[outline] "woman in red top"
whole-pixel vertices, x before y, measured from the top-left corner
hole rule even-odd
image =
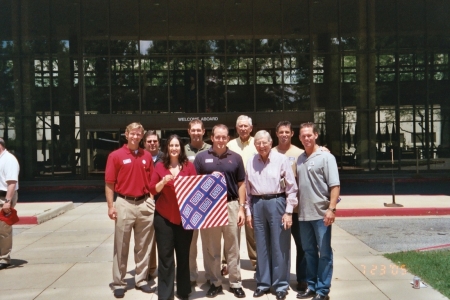
[[[174,299],[174,278],[175,274],[174,251],[175,249],[177,264],[177,293],[179,298],[183,299],[187,299],[191,291],[189,271],[189,250],[193,232],[192,230],[186,230],[182,227],[181,218],[177,202],[174,185],[174,180],[179,176],[184,176],[197,175],[194,165],[188,159],[185,153],[184,146],[179,136],[175,135],[171,135],[167,141],[163,163],[157,164],[151,178],[150,187],[151,194],[161,193],[156,203],[154,219],[154,224],[158,254],[158,299],[163,300],[170,299]]]

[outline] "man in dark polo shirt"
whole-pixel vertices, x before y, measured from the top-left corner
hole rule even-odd
[[[244,182],[245,178],[245,171],[242,159],[240,155],[228,149],[226,145],[229,140],[228,129],[225,125],[220,124],[213,127],[211,139],[214,145],[209,150],[198,153],[194,161],[195,166],[198,174],[210,174],[216,172],[223,173],[226,179],[228,196],[228,211],[229,225],[200,230],[201,234],[204,251],[203,255],[206,277],[210,279],[211,285],[206,295],[207,297],[212,298],[222,291],[221,270],[221,241],[222,235],[224,240],[224,250],[227,254],[227,259],[229,275],[230,290],[236,297],[241,298],[246,297],[242,288],[240,268],[239,242],[240,226],[245,225],[245,212],[244,208],[245,198]]]
[[[154,201],[150,197],[150,180],[153,169],[152,155],[138,146],[144,134],[144,127],[138,123],[133,123],[127,126],[125,133],[127,144],[111,153],[108,157],[105,173],[105,193],[108,206],[108,215],[115,223],[113,270],[113,280],[112,284],[115,298],[123,298],[127,284],[124,279],[127,272],[127,264],[131,232],[134,231],[135,243],[134,251],[136,264],[135,273],[135,287],[146,293],[154,291],[147,285],[147,278],[150,250],[149,243],[153,238],[152,228],[154,213]],[[118,196],[114,204],[114,191]]]

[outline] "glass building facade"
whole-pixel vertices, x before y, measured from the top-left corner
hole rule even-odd
[[[279,120],[290,120],[295,128],[294,143],[299,145],[298,128],[301,122],[315,121],[320,129],[320,143],[327,146],[337,158],[340,172],[381,173],[394,169],[399,172],[448,172],[450,168],[450,95],[449,73],[450,31],[450,1],[434,0],[87,0],[0,0],[0,135],[22,163],[22,179],[85,179],[103,176],[107,154],[124,142],[123,133],[126,125],[134,121],[141,122],[145,128],[159,130],[163,139],[173,132],[186,137],[189,119],[202,118],[208,131],[217,123],[223,123],[234,129],[236,117],[244,113],[253,118],[254,130],[267,129],[276,142],[275,127]]]

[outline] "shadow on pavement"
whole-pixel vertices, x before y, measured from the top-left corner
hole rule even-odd
[[[20,268],[21,268],[26,264],[28,264],[28,261],[24,260],[16,259],[11,259],[10,262],[11,266],[7,269]]]

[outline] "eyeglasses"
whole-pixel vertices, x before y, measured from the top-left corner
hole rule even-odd
[[[150,144],[151,143],[158,143],[158,140],[148,140],[145,142]]]
[[[255,142],[255,146],[263,146],[264,147],[270,144],[270,142],[264,142],[260,141],[262,142]]]

